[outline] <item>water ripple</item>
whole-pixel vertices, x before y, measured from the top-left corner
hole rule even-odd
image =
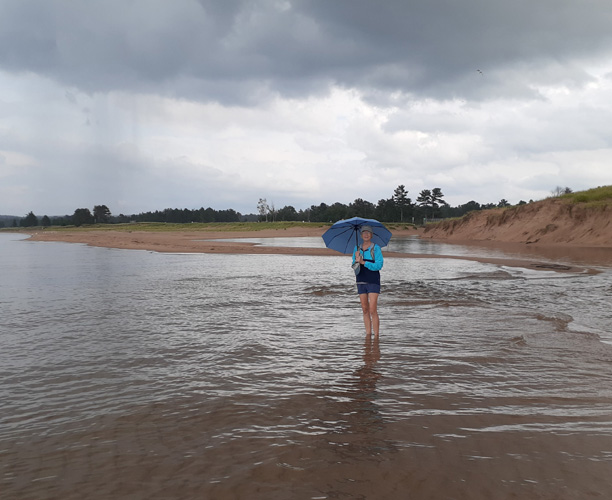
[[[612,344],[609,269],[596,276],[561,275],[548,271],[510,269],[467,261],[436,259],[387,259],[379,305],[382,323],[380,341],[366,340],[347,258],[257,255],[177,255],[107,250],[76,245],[24,243],[0,234],[1,267],[0,388],[1,489],[11,498],[281,498],[290,487],[299,498],[404,498],[406,489],[429,488],[423,498],[459,493],[457,498],[495,498],[496,487],[521,498],[571,498],[568,487],[605,497],[612,493],[607,471],[612,459]],[[481,495],[465,486],[477,475],[484,479]]]

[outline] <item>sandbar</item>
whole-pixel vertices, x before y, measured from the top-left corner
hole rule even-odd
[[[321,237],[327,228],[323,227],[291,227],[284,229],[268,229],[245,231],[188,230],[164,231],[118,230],[44,230],[28,231],[31,241],[80,243],[98,247],[176,253],[236,254],[274,254],[320,256],[340,256],[337,252],[324,248],[289,247],[262,245],[251,242],[227,241],[232,239],[255,238],[270,238]],[[525,252],[525,258],[501,258],[464,255],[460,256],[404,253],[391,251],[384,251],[385,258],[440,258],[465,260],[511,267],[516,267],[572,273],[597,273],[596,269],[588,267],[588,251],[585,258],[579,259],[579,263],[566,260],[559,261],[559,255],[566,255],[557,248],[547,248],[540,247],[537,252]],[[409,236],[421,237],[422,229],[407,228],[393,231],[394,237]],[[517,254],[517,245],[498,243],[495,248],[500,251],[508,250],[510,254]],[[601,258],[595,258],[596,264],[601,264]],[[608,249],[611,257],[610,264],[612,264],[612,249]],[[470,245],[469,241],[463,241],[461,245]],[[525,249],[525,245],[520,245],[518,249]],[[471,242],[479,246],[482,242]]]

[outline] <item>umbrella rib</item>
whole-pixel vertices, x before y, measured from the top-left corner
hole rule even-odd
[[[354,231],[353,228],[346,228],[346,230],[344,230],[333,235],[333,236],[330,240],[330,242],[335,240],[336,238],[341,236],[345,234],[348,231]]]
[[[335,240],[337,238],[342,236],[348,232],[351,232],[356,233],[358,227],[354,226],[348,226],[339,231],[333,235],[333,237],[329,240],[329,244]],[[348,246],[348,241],[344,248],[344,252],[342,253],[346,253],[347,246]]]

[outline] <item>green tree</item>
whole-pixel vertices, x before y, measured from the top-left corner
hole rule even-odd
[[[50,218],[46,215],[42,218],[42,223],[41,223],[43,227],[49,227],[51,226],[51,222]]]
[[[233,209],[227,209],[225,210],[221,210],[216,212],[215,218],[215,222],[238,222],[240,219],[240,214]]]
[[[337,202],[327,208],[326,214],[326,218],[321,221],[326,221],[333,222],[344,219],[348,217],[349,210],[349,206],[339,202]]]
[[[30,227],[37,226],[38,224],[38,219],[32,211],[31,210],[21,222],[21,226],[24,227]]]
[[[379,200],[375,210],[375,214],[374,218],[380,221],[392,222],[397,220],[397,206],[393,198],[388,199],[383,199]]]
[[[283,221],[294,221],[299,220],[298,213],[294,207],[289,205],[282,208],[277,212],[277,216],[278,220]]]
[[[477,202],[473,200],[472,200],[464,204],[459,207],[463,210],[463,214],[460,215],[462,215],[471,211],[480,210],[481,208],[480,204]]]
[[[267,222],[270,209],[270,208],[265,198],[260,198],[257,205],[257,209],[259,214],[260,220],[260,221],[264,220]]]
[[[505,199],[501,199],[503,200],[500,200],[497,206],[501,208],[510,206],[510,203]]]
[[[432,194],[430,190],[422,190],[416,200],[419,206],[425,210],[425,214],[427,215],[427,209],[432,207]],[[433,213],[432,216],[433,218]]]
[[[431,216],[433,219],[436,215],[436,211],[442,206],[446,206],[447,204],[443,199],[444,196],[440,188],[435,188],[432,190],[422,190],[417,200],[420,207],[424,208],[426,216],[428,207],[431,211]]]
[[[350,216],[366,218],[373,218],[375,210],[375,206],[371,202],[358,198],[353,203],[349,205],[349,212]]]
[[[434,218],[435,216],[435,211],[442,206],[447,205],[447,204],[443,199],[444,196],[441,190],[441,188],[434,188],[431,193],[431,197],[432,207],[434,214]]]
[[[317,222],[325,222],[329,220],[327,216],[328,207],[325,203],[321,203],[319,206],[313,205],[308,210],[309,214],[308,221]]]
[[[93,216],[88,208],[80,208],[76,209],[72,217],[72,221],[75,226],[80,226],[84,224],[93,224],[94,220]]]
[[[209,206],[206,210],[203,207],[198,210],[198,218],[200,222],[206,223],[215,222],[215,211],[210,207]]]
[[[93,209],[93,215],[95,223],[107,223],[110,221],[111,213],[109,209],[106,205],[96,205]]]
[[[407,197],[408,191],[406,191],[404,185],[399,185],[395,190],[392,198],[395,204],[400,210],[400,222],[403,222],[404,218],[404,212],[405,208],[411,206],[411,200]]]

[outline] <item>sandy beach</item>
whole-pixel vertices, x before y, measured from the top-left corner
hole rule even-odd
[[[301,248],[262,247],[254,243],[223,241],[228,239],[296,237],[321,236],[326,229],[320,228],[293,227],[288,229],[272,230],[268,229],[251,231],[211,231],[207,230],[165,231],[115,231],[111,230],[97,231],[39,231],[32,234],[31,241],[55,241],[87,244],[93,246],[110,248],[179,253],[232,253],[255,254],[331,255],[335,253],[327,249]]]
[[[103,230],[40,230],[29,232],[31,241],[80,243],[98,247],[177,253],[248,254],[271,254],[329,256],[338,256],[337,252],[324,248],[280,247],[259,245],[255,243],[226,241],[232,239],[255,238],[270,238],[321,237],[327,227],[291,227],[284,229],[268,229],[244,231],[189,230],[181,231]],[[558,259],[560,255],[559,248],[568,247],[559,244],[547,246],[539,245],[537,255],[525,253],[525,258],[486,258],[474,256],[433,256],[429,254],[409,254],[390,251],[385,251],[385,258],[447,258],[467,260],[513,267],[521,267],[569,272],[582,272],[590,271],[581,265],[555,265],[548,261]],[[487,245],[495,245],[496,249],[515,254],[527,249],[525,245],[508,242],[494,242]],[[414,229],[393,230],[394,237],[420,236],[424,233],[422,228]],[[597,260],[600,261],[601,248],[591,249],[584,247],[579,252],[582,262],[589,262],[589,253],[598,252]],[[482,246],[482,241],[462,241],[457,243],[464,245],[472,244]],[[572,252],[577,253],[574,246]]]

